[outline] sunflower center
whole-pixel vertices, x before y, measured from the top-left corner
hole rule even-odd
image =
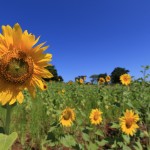
[[[97,119],[98,121],[99,115],[99,114],[95,114],[94,117],[95,122]]]
[[[71,117],[71,112],[67,111],[69,112],[66,112],[63,116],[64,120],[69,120]]]
[[[134,119],[132,118],[130,118],[126,120],[126,127],[129,128],[131,127],[134,121]]]
[[[7,81],[12,83],[23,84],[26,80],[32,76],[33,72],[33,62],[31,58],[27,56],[24,52],[20,51],[16,51],[18,52],[9,52],[2,56],[2,58],[0,60],[0,72],[1,78],[6,80]]]
[[[127,82],[128,80],[128,78],[126,77],[124,77],[124,81]]]
[[[27,74],[28,68],[28,64],[26,62],[25,63],[23,59],[19,59],[13,58],[9,61],[11,62],[7,65],[7,69],[6,69],[8,74],[9,74],[14,77],[17,78],[25,74],[26,72]]]

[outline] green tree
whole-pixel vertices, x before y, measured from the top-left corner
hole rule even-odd
[[[99,75],[98,74],[94,74],[90,76],[91,80],[91,82],[92,84],[97,83],[98,77]]]
[[[98,77],[98,81],[99,79],[100,78],[104,78],[105,79],[107,75],[107,73],[103,73],[105,74],[99,74]]]
[[[120,76],[129,72],[129,70],[124,69],[126,68],[117,67],[112,71],[111,76],[111,83],[116,84],[117,83],[121,83],[120,80]]]
[[[75,81],[81,79],[83,79],[85,81],[87,76],[86,75],[82,75],[82,76],[75,77]]]

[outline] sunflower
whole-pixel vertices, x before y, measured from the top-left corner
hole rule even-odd
[[[100,77],[99,80],[99,84],[101,84],[105,83],[105,79],[102,77]]]
[[[107,81],[105,82],[110,82],[111,78],[110,76],[106,76],[105,80]]]
[[[81,77],[79,80],[79,84],[83,84],[84,82],[84,81]]]
[[[8,25],[6,26],[2,26],[2,34],[0,34],[0,101],[3,106],[7,103],[12,104],[16,102],[22,103],[24,98],[22,91],[22,90],[26,89],[30,92],[31,96],[35,97],[35,88],[38,87],[42,90],[46,89],[45,88],[45,83],[42,78],[50,78],[53,76],[52,75],[49,71],[44,68],[50,64],[47,63],[51,60],[52,56],[51,54],[43,54],[43,52],[49,47],[47,46],[42,46],[46,43],[42,43],[40,44],[35,46],[39,39],[39,37],[37,38],[26,30],[23,32],[19,24],[17,23],[16,23],[13,28]]]
[[[64,126],[69,127],[73,124],[72,123],[75,119],[75,115],[74,110],[68,107],[69,108],[64,109],[62,113],[60,119],[60,123]]]
[[[119,118],[120,122],[120,127],[121,125],[122,132],[126,133],[128,135],[134,136],[132,135],[137,131],[135,130],[140,127],[137,125],[137,121],[139,121],[139,117],[138,114],[133,114],[135,113],[131,110],[128,110],[127,108],[126,112],[125,112],[123,117]]]
[[[67,82],[68,85],[72,85],[73,83],[73,81],[71,80]]]
[[[128,74],[124,74],[120,76],[121,83],[125,85],[129,85],[131,82],[131,76]]]
[[[92,109],[92,110],[89,117],[91,122],[91,124],[93,124],[97,125],[101,123],[102,121],[102,115],[101,117],[102,112],[100,110],[96,109]]]

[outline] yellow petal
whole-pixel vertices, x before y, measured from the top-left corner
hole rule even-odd
[[[6,40],[7,44],[8,48],[9,46],[9,45],[13,44],[12,32],[12,28],[8,25],[6,26],[2,26],[2,32]]]
[[[9,105],[11,105],[15,103],[16,101],[16,96],[14,99],[13,97],[9,103]]]
[[[42,77],[43,78],[52,78],[53,77],[52,73],[50,73],[47,69],[38,67],[35,66],[34,70],[35,74]]]
[[[34,83],[34,85],[36,85],[42,90],[43,90],[44,84],[41,79],[37,77],[34,75],[32,79],[32,80]]]
[[[23,92],[19,92],[19,93],[16,98],[17,98],[17,101],[21,104],[23,101],[24,97],[22,93]]]
[[[2,104],[3,105],[4,105],[11,100],[12,96],[12,93],[8,91],[4,91],[6,92],[1,92],[0,95],[0,100]]]
[[[39,59],[39,61],[37,62],[39,65],[43,63],[47,63],[47,62],[51,61],[52,57],[52,54],[44,54],[43,57],[43,59]]]
[[[19,24],[17,22],[14,26],[13,31],[13,44],[14,44],[16,48],[20,48],[21,41],[22,37],[22,30]]]
[[[31,34],[27,34],[29,33],[27,31],[24,31],[23,35],[22,33],[22,44],[21,44],[23,49],[26,50],[30,51],[33,46],[37,43],[40,37],[39,36],[36,40],[35,37],[35,36]]]

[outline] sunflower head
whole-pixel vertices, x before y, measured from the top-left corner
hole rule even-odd
[[[124,74],[120,76],[121,83],[125,85],[129,85],[131,82],[131,76],[128,74]]]
[[[22,84],[32,76],[33,72],[33,62],[31,58],[26,56],[27,55],[23,52],[19,51],[12,51],[14,52],[9,52],[3,55],[0,60],[0,74],[1,78],[2,78],[7,82],[11,83],[12,84]]]
[[[60,123],[64,126],[69,127],[73,124],[72,123],[75,119],[75,115],[74,110],[68,107],[69,108],[64,109],[62,113],[60,119]]]
[[[81,77],[79,80],[79,84],[83,84],[84,82],[84,81]]]
[[[105,80],[107,81],[105,82],[110,82],[111,78],[110,76],[106,76]]]
[[[105,79],[102,77],[100,77],[99,80],[99,84],[104,84],[105,83]]]
[[[0,102],[4,105],[7,103],[12,104],[16,102],[17,101],[20,103],[24,102],[23,101],[23,97],[22,90],[27,89],[28,89],[31,95],[35,97],[35,88],[38,87],[42,90],[44,90],[45,84],[45,83],[42,78],[50,78],[53,76],[52,75],[49,71],[44,68],[49,65],[49,61],[51,61],[52,55],[50,54],[44,54],[43,51],[44,51],[49,47],[47,46],[43,47],[44,43],[34,46],[38,42],[39,38],[35,38],[35,35],[32,34],[27,31],[28,30],[22,31],[22,29],[18,23],[16,23],[12,29],[12,27],[8,25],[6,26],[2,26],[2,32],[0,35],[0,85],[4,85],[0,87]]]
[[[100,110],[96,109],[92,109],[92,110],[89,117],[90,118],[91,124],[97,125],[101,123],[102,121],[102,115],[101,117],[102,112]]]
[[[119,118],[120,122],[120,127],[121,125],[122,132],[126,133],[128,135],[134,136],[132,135],[137,131],[135,130],[140,127],[137,125],[137,121],[139,121],[139,117],[138,114],[133,114],[135,113],[131,110],[128,110],[127,108],[126,112],[125,112],[123,117]]]
[[[72,85],[73,83],[73,81],[71,80],[67,82],[68,85]]]

